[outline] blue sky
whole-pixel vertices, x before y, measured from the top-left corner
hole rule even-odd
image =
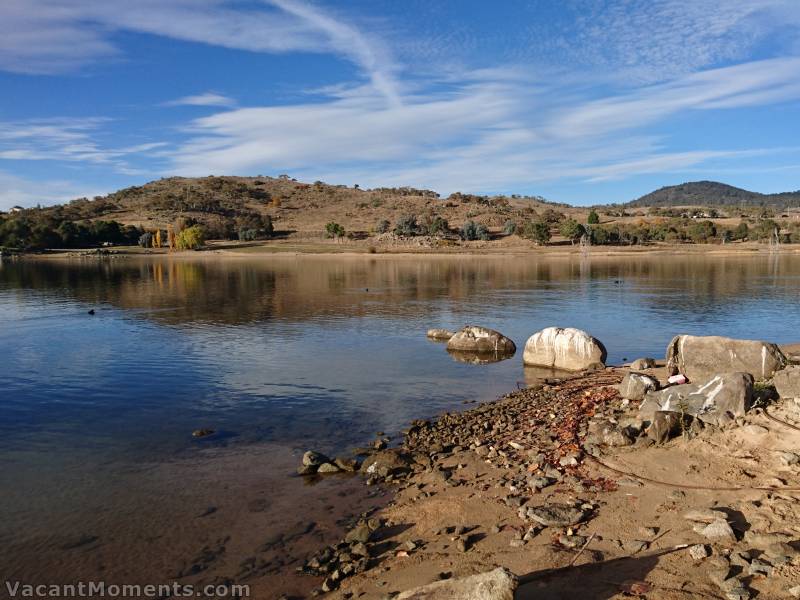
[[[793,0],[510,0],[493,3],[469,0],[378,0],[339,2],[296,0],[4,0],[0,5],[0,209],[101,194],[168,175],[279,175],[366,187],[408,185],[450,192],[534,194],[577,204],[626,201],[663,185],[712,178],[765,193],[800,189],[800,2]]]

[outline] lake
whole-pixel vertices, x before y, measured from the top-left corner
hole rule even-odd
[[[763,339],[784,344],[800,340],[800,255],[763,254],[749,256],[465,257],[305,256],[24,260],[0,263],[0,465],[0,563],[7,578],[51,582],[97,579],[119,582],[248,581],[267,596],[305,592],[313,582],[292,573],[308,552],[342,534],[342,518],[386,499],[370,496],[357,478],[332,477],[313,486],[293,474],[304,449],[336,454],[372,441],[379,430],[395,436],[410,420],[464,407],[464,401],[487,401],[539,376],[521,365],[522,345],[534,331],[553,325],[583,328],[606,344],[610,365],[644,356],[662,357],[672,335],[686,333]],[[474,323],[502,331],[517,343],[518,353],[509,360],[479,366],[457,361],[424,334],[431,327],[457,328]],[[207,439],[193,439],[192,430],[207,427],[217,432]]]

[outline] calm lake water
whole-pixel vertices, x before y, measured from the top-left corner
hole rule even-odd
[[[606,344],[611,364],[647,355],[661,357],[670,338],[677,333],[712,334],[786,342],[800,341],[800,256],[763,254],[743,257],[672,256],[568,258],[298,257],[137,259],[3,262],[0,268],[0,490],[0,561],[5,575],[33,582],[98,578],[159,583],[178,577],[202,580],[247,579],[272,592],[302,592],[304,583],[287,574],[308,549],[341,533],[338,518],[365,503],[363,486],[351,479],[331,479],[312,487],[291,474],[305,448],[337,453],[372,440],[378,430],[395,434],[411,420],[462,407],[464,400],[488,400],[537,376],[521,366],[522,345],[532,332],[554,325],[584,328]],[[496,328],[516,341],[519,350],[514,358],[486,366],[455,362],[440,345],[424,338],[428,327],[458,328],[467,323]],[[208,440],[194,440],[190,432],[205,426],[219,432]],[[259,569],[243,570],[242,559],[254,557]],[[269,553],[278,539],[281,553]]]

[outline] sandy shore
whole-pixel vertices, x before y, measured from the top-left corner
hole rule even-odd
[[[800,411],[794,403],[776,401],[766,412],[758,408],[724,428],[696,428],[660,446],[641,436],[631,445],[617,445],[603,433],[609,426],[639,428],[636,404],[623,401],[615,387],[627,370],[608,367],[605,371],[531,386],[462,413],[445,414],[435,421],[417,421],[406,431],[400,447],[367,459],[365,466],[377,462],[368,481],[394,490],[394,499],[362,532],[369,538],[367,559],[349,555],[352,544],[335,545],[307,563],[335,598],[390,598],[403,590],[450,577],[458,578],[503,566],[521,578],[516,598],[561,599],[586,598],[778,598],[791,597],[789,590],[800,584],[800,552],[782,543],[800,541],[800,473],[790,457],[800,446]],[[711,509],[729,523],[734,533],[730,538],[711,539],[699,532]],[[542,523],[542,517],[553,513],[577,511],[576,523]],[[356,564],[355,574],[337,579],[333,571],[348,572],[348,560]],[[659,368],[648,371],[665,382],[666,372]],[[796,345],[783,348],[793,354]]]

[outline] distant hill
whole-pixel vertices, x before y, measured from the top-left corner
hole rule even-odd
[[[767,206],[781,209],[792,206],[800,206],[800,191],[771,194],[763,194],[742,189],[718,182],[706,181],[684,183],[679,185],[663,187],[628,203],[624,206],[635,207],[711,206]]]

